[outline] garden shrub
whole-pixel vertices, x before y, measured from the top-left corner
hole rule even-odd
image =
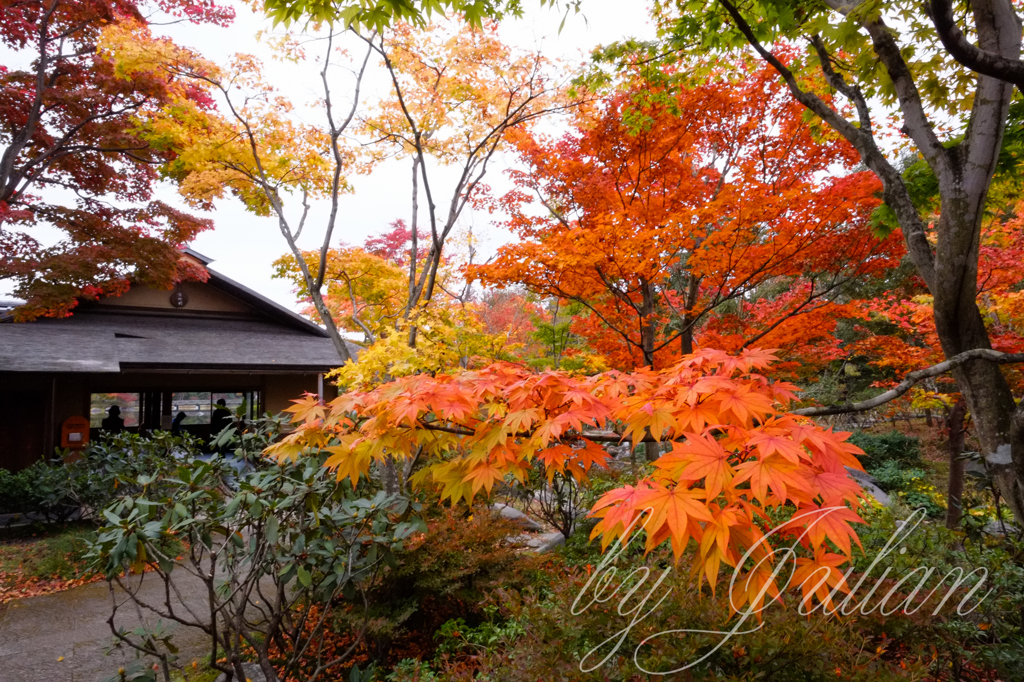
[[[666,678],[644,675],[634,665],[631,654],[644,638],[669,630],[727,631],[732,624],[725,583],[713,594],[689,580],[685,556],[662,587],[672,587],[668,598],[626,636],[617,654],[597,671],[585,673],[578,668],[583,654],[623,629],[630,621],[616,612],[621,594],[573,616],[571,606],[595,567],[571,567],[540,590],[532,588],[504,593],[487,625],[446,624],[449,642],[431,662],[396,668],[391,681],[408,682],[418,679],[475,682],[588,682],[595,679],[637,682],[654,679],[699,680],[703,679],[791,681],[945,679],[1018,681],[1024,679],[1022,614],[1024,610],[1024,546],[1011,541],[974,543],[936,523],[925,522],[899,544],[908,550],[880,557],[881,550],[897,529],[897,518],[889,508],[864,511],[868,527],[860,533],[865,552],[855,550],[856,578],[879,559],[859,594],[862,598],[887,568],[891,571],[877,586],[881,596],[917,567],[935,567],[934,583],[956,566],[967,572],[984,565],[992,592],[973,613],[958,617],[956,607],[965,590],[953,597],[937,618],[929,605],[910,615],[869,613],[826,618],[817,611],[808,617],[799,614],[792,594],[765,610],[761,630],[737,636],[692,669]],[[668,670],[710,653],[721,638],[704,633],[652,639],[639,659],[647,669]],[[672,564],[671,554],[657,550],[646,558],[639,554],[620,556],[618,581],[632,569],[644,565],[656,572]],[[743,629],[757,628],[753,618]],[[900,592],[908,595],[913,584]]]
[[[96,566],[129,597],[115,602],[112,610],[134,607],[161,615],[154,628],[113,632],[119,644],[158,660],[162,681],[170,682],[170,668],[180,665],[167,622],[198,629],[224,657],[210,664],[219,671],[244,677],[241,663],[252,654],[268,680],[299,678],[312,682],[333,668],[346,665],[361,678],[352,655],[364,629],[356,625],[350,645],[334,649],[321,636],[336,607],[360,609],[387,565],[397,565],[393,556],[414,533],[425,529],[414,514],[419,505],[381,492],[363,498],[349,486],[338,486],[335,476],[323,467],[323,459],[312,456],[237,474],[231,487],[224,481],[237,471],[219,455],[207,461],[193,458],[178,462],[171,473],[138,476],[138,489],[126,492],[102,512],[106,521],[90,551]],[[140,600],[123,576],[129,568],[151,570],[151,580],[165,583],[166,598],[158,605]],[[173,603],[172,577],[184,573],[200,583],[209,603],[197,611]],[[184,539],[188,548],[179,559],[162,550],[168,537]],[[203,614],[217,614],[213,624]],[[352,621],[365,622],[359,613]]]
[[[865,454],[860,456],[861,464],[868,470],[881,465],[887,461],[895,461],[905,465],[912,465],[920,462],[920,442],[918,438],[893,430],[885,433],[877,434],[861,431],[856,431],[849,437],[849,442],[861,448]]]
[[[52,521],[66,521],[74,510],[69,499],[70,490],[67,472],[58,467],[39,461],[15,474],[0,467],[0,513],[37,513]]]
[[[975,611],[963,617],[955,615],[958,598],[951,599],[954,608],[945,608],[939,617],[932,617],[930,608],[922,608],[914,618],[890,617],[884,625],[895,646],[933,656],[930,671],[937,676],[949,673],[949,679],[994,679],[981,673],[983,669],[995,669],[1000,680],[1024,682],[1024,668],[1019,663],[1024,660],[1024,542],[1010,538],[985,537],[976,540],[960,531],[948,530],[943,524],[924,521],[897,544],[902,548],[879,559],[881,551],[902,522],[894,510],[887,508],[874,508],[863,513],[868,525],[860,534],[864,552],[855,552],[854,567],[858,573],[865,571],[877,559],[872,575],[879,575],[888,569],[892,575],[905,576],[918,567],[934,568],[936,576],[943,576],[959,567],[966,573],[982,567],[987,572],[985,588],[993,590]],[[887,590],[896,580],[888,580],[882,583]]]
[[[923,508],[930,518],[939,518],[945,514],[945,501],[932,485],[926,482],[926,475],[923,469],[909,467],[897,460],[890,459],[868,470],[882,489],[894,495],[912,509]]]
[[[925,473],[922,469],[905,467],[895,460],[887,460],[870,470],[871,475],[878,481],[878,485],[885,491],[897,491],[909,489],[915,481],[924,479]]]
[[[433,635],[447,621],[460,618],[472,625],[477,625],[484,620],[484,606],[499,588],[523,588],[528,584],[538,568],[551,559],[523,551],[509,539],[522,533],[521,527],[513,521],[494,514],[485,506],[452,508],[435,504],[425,506],[434,515],[427,519],[427,532],[412,538],[403,551],[396,553],[397,564],[388,570],[377,588],[369,595],[371,620],[366,638],[369,656],[378,663],[390,665],[403,658],[431,656],[438,644]],[[343,630],[352,627],[351,620],[341,617],[335,626]]]
[[[432,670],[428,663],[414,659],[408,658],[400,661],[394,668],[384,679],[388,682],[441,682],[441,679]]]
[[[71,457],[71,451],[61,453],[68,461],[52,464],[40,461],[15,474],[0,468],[0,513],[34,513],[43,515],[48,521],[64,522],[80,511],[87,514],[103,509],[119,496],[139,490],[138,477],[142,475],[157,475],[157,480],[162,480],[161,475],[170,472],[183,459],[194,456],[199,452],[199,441],[187,434],[180,436],[158,431],[147,437],[127,432],[104,435]]]
[[[615,613],[619,597],[573,616],[570,605],[587,581],[587,572],[575,570],[553,584],[547,596],[528,590],[517,598],[510,594],[505,603],[506,617],[525,625],[522,634],[515,633],[498,646],[457,656],[441,657],[434,662],[437,678],[452,682],[487,681],[502,682],[589,682],[594,679],[636,681],[652,679],[763,679],[782,682],[812,682],[818,680],[901,680],[906,672],[874,660],[878,639],[872,631],[859,631],[851,622],[800,616],[794,608],[773,608],[760,631],[736,637],[692,670],[663,678],[642,674],[633,663],[632,653],[645,637],[669,630],[726,630],[729,612],[723,589],[715,596],[702,592],[686,580],[684,569],[674,572],[664,587],[672,586],[668,598],[641,625],[627,633],[618,653],[596,671],[582,672],[579,665],[584,654],[623,629],[629,621]],[[654,639],[640,660],[648,670],[672,670],[709,652],[720,639],[709,635],[681,635]],[[922,665],[908,668],[920,672]]]
[[[471,626],[461,617],[445,622],[433,636],[440,642],[437,650],[437,654],[479,653],[494,650],[504,642],[514,640],[525,633],[525,624],[515,618],[503,619],[499,617],[499,610],[496,605],[490,604],[484,607],[484,619],[478,626]]]

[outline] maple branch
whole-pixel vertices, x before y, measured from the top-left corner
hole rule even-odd
[[[834,69],[832,64],[833,58],[827,51],[820,35],[815,34],[809,39],[819,58],[820,66],[827,82],[855,105],[858,115],[860,128],[870,134],[872,130],[872,123],[869,106],[859,86],[855,83],[847,83],[843,76]]]
[[[931,0],[926,7],[942,44],[956,61],[975,72],[1011,83],[1024,91],[1024,61],[1006,58],[1002,55],[976,46],[969,41],[956,23],[953,10],[953,3],[949,0]],[[1018,30],[1020,26],[1020,20],[1017,16]]]
[[[356,299],[352,285],[352,279],[345,273],[341,273],[346,283],[352,307],[352,318],[359,326],[365,334],[369,344],[376,343],[376,337],[362,320],[359,315],[360,308],[357,304]]]
[[[829,285],[818,293],[814,293],[814,279],[811,283],[811,290],[806,299],[775,322],[742,344],[741,349],[746,349],[773,331],[786,321],[805,313],[818,310],[823,306],[818,306],[804,312],[805,307],[852,282],[856,278],[855,274],[837,282],[838,273]],[[833,302],[832,300],[826,300],[825,304]]]
[[[365,72],[372,52],[372,46],[367,52],[356,78],[351,107],[346,118],[339,127],[335,122],[333,106],[328,78],[328,70],[333,42],[333,33],[328,36],[324,65],[321,75],[325,96],[325,106],[330,132],[331,149],[334,162],[332,178],[331,209],[323,240],[317,277],[314,283],[318,289],[322,286],[326,275],[327,254],[336,223],[338,211],[342,169],[344,164],[338,145],[338,139],[351,123],[357,110],[359,95]]]
[[[573,441],[580,440],[589,440],[593,442],[616,443],[627,441],[633,442],[632,438],[627,438],[613,431],[604,432],[582,432],[569,439]],[[435,422],[425,422],[419,419],[419,425],[427,430],[466,436],[475,436],[477,431],[464,427],[454,427],[439,425]],[[666,438],[659,441],[648,434],[642,439],[638,439],[634,442],[667,442],[674,439]],[[510,436],[517,438],[529,438],[533,436],[533,432],[518,432]],[[685,436],[680,435],[678,440],[685,440]],[[559,442],[567,439],[564,437],[560,437]]]
[[[302,193],[302,200],[303,212],[300,218],[298,226],[294,234],[294,238],[296,241],[299,239],[307,220],[310,208],[308,197],[308,189],[303,186]],[[326,254],[321,253],[321,260],[325,261],[327,257]]]
[[[408,284],[408,293],[405,310],[406,320],[411,313],[414,300],[418,299],[418,293],[416,279],[416,271],[418,259],[418,168],[420,161],[420,156],[413,156],[412,172],[412,192],[411,196],[412,204],[410,239],[410,254]]]
[[[910,255],[921,276],[932,291],[936,282],[934,256],[924,224],[912,200],[900,173],[883,154],[870,130],[857,127],[815,94],[801,88],[795,74],[758,40],[752,28],[731,0],[718,0],[728,13],[743,36],[759,55],[781,75],[795,99],[825,122],[855,147],[865,165],[873,171],[883,183],[883,198],[895,213],[903,231]],[[920,96],[888,28],[878,22],[871,34],[875,47],[887,69],[891,66],[899,72],[890,74],[893,81],[900,80],[900,97],[918,98],[916,104],[920,107]],[[920,145],[928,145],[928,136],[924,131],[918,130],[920,141],[914,140]],[[948,159],[944,154],[933,149],[929,154],[934,157]],[[927,118],[914,119],[930,128]],[[836,11],[843,12],[844,7],[834,7]],[[830,6],[836,6],[835,1],[829,1]]]
[[[808,407],[791,411],[792,414],[804,416],[824,416],[860,412],[872,409],[891,401],[905,394],[915,385],[923,380],[939,376],[974,360],[983,360],[996,364],[1024,363],[1024,353],[1011,354],[989,349],[972,349],[958,354],[933,366],[910,372],[901,383],[892,389],[870,399],[864,401],[839,405]]]
[[[571,226],[568,220],[563,214],[556,210],[554,206],[545,198],[538,187],[534,185],[533,187],[534,191],[542,205],[546,208],[557,221],[567,229],[571,229]]]
[[[46,66],[48,61],[47,46],[50,41],[47,35],[51,19],[59,4],[59,0],[55,0],[40,18],[40,25],[38,33],[39,57],[36,68],[36,81],[33,101],[24,125],[12,138],[0,161],[0,197],[8,199],[17,184],[17,178],[10,177],[14,172],[15,161],[34,136],[41,120],[43,103],[43,94],[46,89]]]

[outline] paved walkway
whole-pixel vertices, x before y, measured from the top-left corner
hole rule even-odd
[[[135,658],[131,650],[104,655],[113,639],[107,620],[111,610],[111,599],[107,582],[87,584],[61,593],[16,600],[0,607],[0,682],[96,682],[114,674],[123,663]],[[173,641],[180,649],[180,655],[186,662],[208,655],[207,645],[199,629],[177,627]],[[183,572],[175,571],[179,588],[187,604],[197,612],[204,601],[200,582]],[[163,593],[160,581],[151,575],[132,578],[143,580],[142,595],[147,602],[160,603]],[[139,626],[139,619],[129,604],[120,610],[116,624],[130,630]]]

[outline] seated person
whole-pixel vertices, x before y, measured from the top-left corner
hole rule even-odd
[[[108,409],[108,416],[101,421],[101,428],[104,432],[116,434],[124,431],[124,421],[120,416],[121,408],[115,404]]]
[[[186,413],[182,411],[177,414],[174,419],[171,426],[171,434],[176,435],[181,435],[183,432],[182,423],[187,417]]]

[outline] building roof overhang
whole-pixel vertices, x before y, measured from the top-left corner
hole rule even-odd
[[[280,372],[322,372],[342,364],[336,349],[326,330],[283,306],[211,269],[207,285],[245,305],[253,314],[223,314],[82,304],[70,318],[40,319],[30,323],[0,323],[0,372],[89,373],[115,373],[126,371]],[[199,261],[205,267],[211,260],[187,248],[184,255]],[[350,354],[357,354],[359,347],[347,341]]]

